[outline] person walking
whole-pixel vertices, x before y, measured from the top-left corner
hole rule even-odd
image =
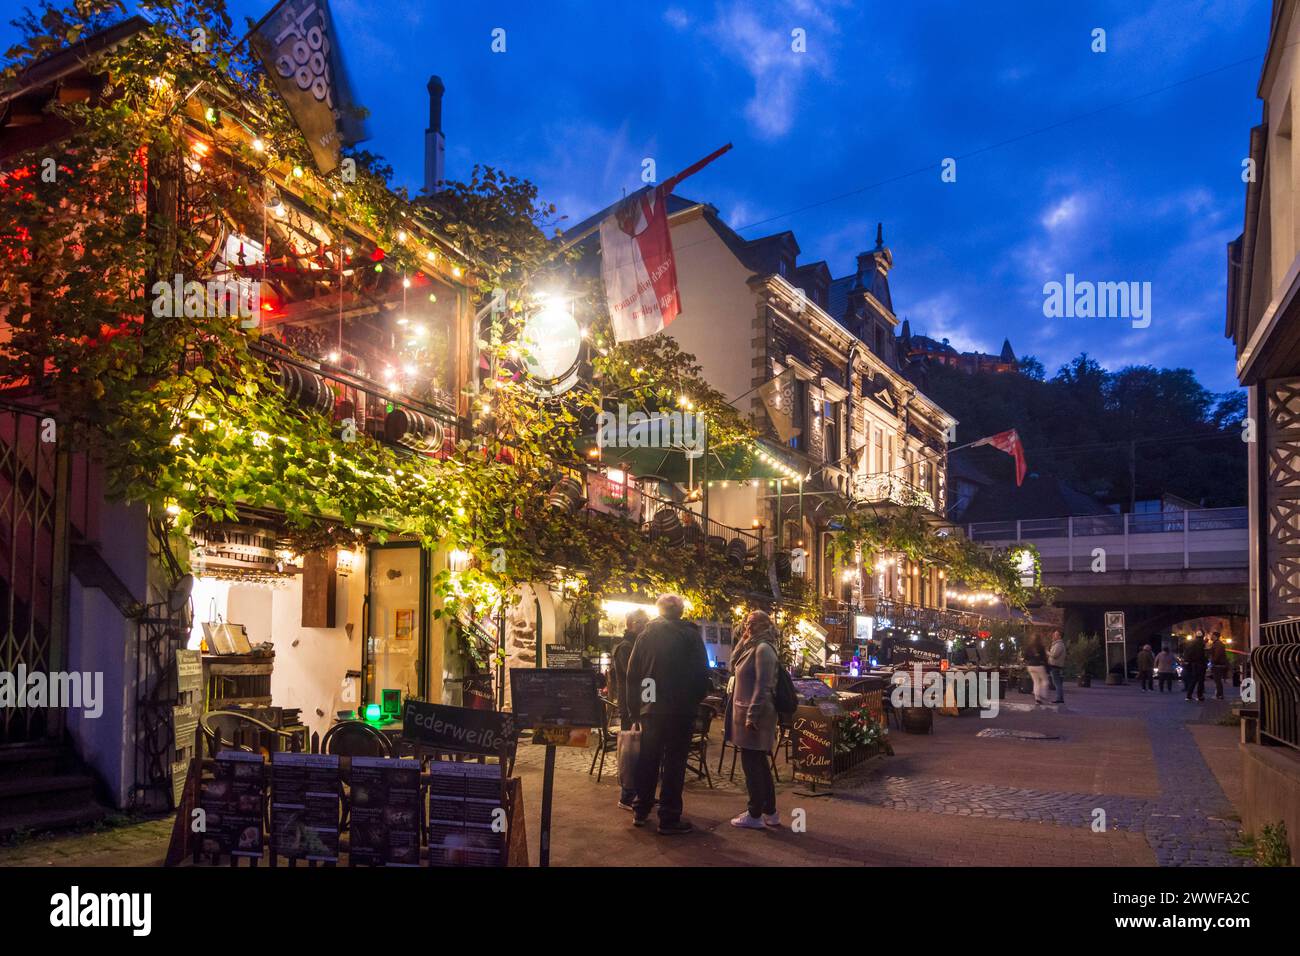
[[[1033,682],[1033,695],[1037,704],[1047,704],[1047,654],[1043,638],[1037,633],[1031,633],[1026,642],[1023,653],[1024,662]]]
[[[1063,636],[1059,630],[1053,630],[1052,635],[1052,640],[1048,649],[1046,658],[1048,673],[1055,688],[1056,694],[1054,703],[1064,703],[1063,692],[1063,674],[1067,651]]]
[[[1204,688],[1207,656],[1203,633],[1199,632],[1191,640],[1188,647],[1183,656],[1184,672],[1184,677],[1186,688],[1186,700],[1191,701],[1194,692],[1198,701],[1204,701]]]
[[[748,793],[748,808],[730,821],[732,826],[753,829],[780,827],[770,755],[775,743],[778,720],[774,696],[779,660],[775,645],[777,638],[769,617],[764,611],[754,611],[746,618],[740,639],[733,651],[734,685],[730,702],[732,743],[739,749]]]
[[[613,648],[611,658],[611,687],[618,710],[621,731],[632,731],[634,725],[629,708],[626,677],[628,665],[637,639],[650,619],[644,610],[636,608],[626,618],[624,635]],[[632,812],[636,793],[635,788],[622,787],[618,807]],[[620,767],[620,778],[629,780],[633,775],[625,777]]]
[[[1165,646],[1155,659],[1155,666],[1159,689],[1161,693],[1171,690],[1176,676],[1176,656]]]
[[[1221,632],[1216,630],[1213,634],[1212,641],[1208,650],[1209,663],[1216,689],[1215,700],[1224,700],[1223,682],[1227,675],[1229,663],[1226,646],[1222,643]]]
[[[658,784],[658,834],[665,835],[687,834],[694,828],[682,818],[683,792],[691,735],[700,704],[711,687],[706,651],[698,627],[683,620],[684,602],[677,594],[664,594],[656,601],[660,616],[647,624],[632,648],[626,675],[626,695],[630,718],[641,726],[641,739],[635,779],[634,826],[643,827],[655,802],[655,791]]]
[[[1143,692],[1154,690],[1153,679],[1153,672],[1155,668],[1155,657],[1149,644],[1144,644],[1137,657],[1137,669],[1140,686]]]

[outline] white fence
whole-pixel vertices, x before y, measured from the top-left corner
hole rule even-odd
[[[1021,541],[1033,543],[1040,552],[1044,572],[1090,571],[1099,548],[1104,550],[1107,569],[1146,570],[1241,568],[1247,567],[1248,520],[1246,507],[985,522],[965,525],[970,540],[999,546]]]

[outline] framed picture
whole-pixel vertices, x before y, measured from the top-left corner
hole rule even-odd
[[[414,637],[415,619],[416,610],[407,608],[395,610],[394,635],[394,640],[409,640]]]

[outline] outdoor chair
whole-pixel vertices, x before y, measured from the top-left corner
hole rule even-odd
[[[618,732],[612,729],[612,725],[618,713],[617,705],[607,699],[601,699],[604,707],[603,725],[597,728],[597,735],[589,775],[595,770],[597,777],[597,781],[601,782],[606,756],[611,750],[616,751],[618,742]],[[599,758],[599,770],[597,770],[597,758]]]
[[[392,756],[392,747],[387,737],[374,727],[361,720],[347,720],[338,723],[329,728],[321,742],[321,753],[345,756],[386,757]]]
[[[299,738],[295,735],[273,727],[255,718],[236,711],[214,711],[203,715],[199,722],[201,733],[204,739],[209,757],[215,757],[222,749],[229,748],[261,753],[296,752]]]
[[[697,778],[704,778],[710,789],[714,788],[707,763],[707,751],[711,724],[715,716],[714,709],[706,704],[701,704],[694,723],[688,755],[687,768],[696,774]]]

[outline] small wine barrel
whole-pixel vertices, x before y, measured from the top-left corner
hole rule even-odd
[[[443,427],[437,420],[420,412],[409,409],[396,409],[387,414],[384,423],[384,432],[385,440],[421,452],[436,452],[442,447],[444,439]]]
[[[748,550],[744,541],[739,538],[735,538],[726,545],[726,556],[729,563],[736,567],[743,567],[747,561],[748,555]]]
[[[333,391],[322,376],[293,364],[282,362],[278,363],[279,383],[289,400],[308,410],[324,414],[328,413],[333,409],[335,396]]]
[[[572,512],[576,512],[583,497],[581,484],[575,479],[571,477],[564,477],[558,481],[547,496],[547,505],[552,508]]]
[[[726,541],[721,535],[709,535],[707,538],[707,545],[710,552],[720,555],[724,554],[726,550]]]
[[[685,539],[685,530],[676,511],[671,508],[661,508],[652,518],[650,531],[652,538],[663,538],[673,545],[680,545]]]
[[[782,580],[788,580],[791,574],[791,559],[788,551],[776,551],[773,558],[778,578]]]

